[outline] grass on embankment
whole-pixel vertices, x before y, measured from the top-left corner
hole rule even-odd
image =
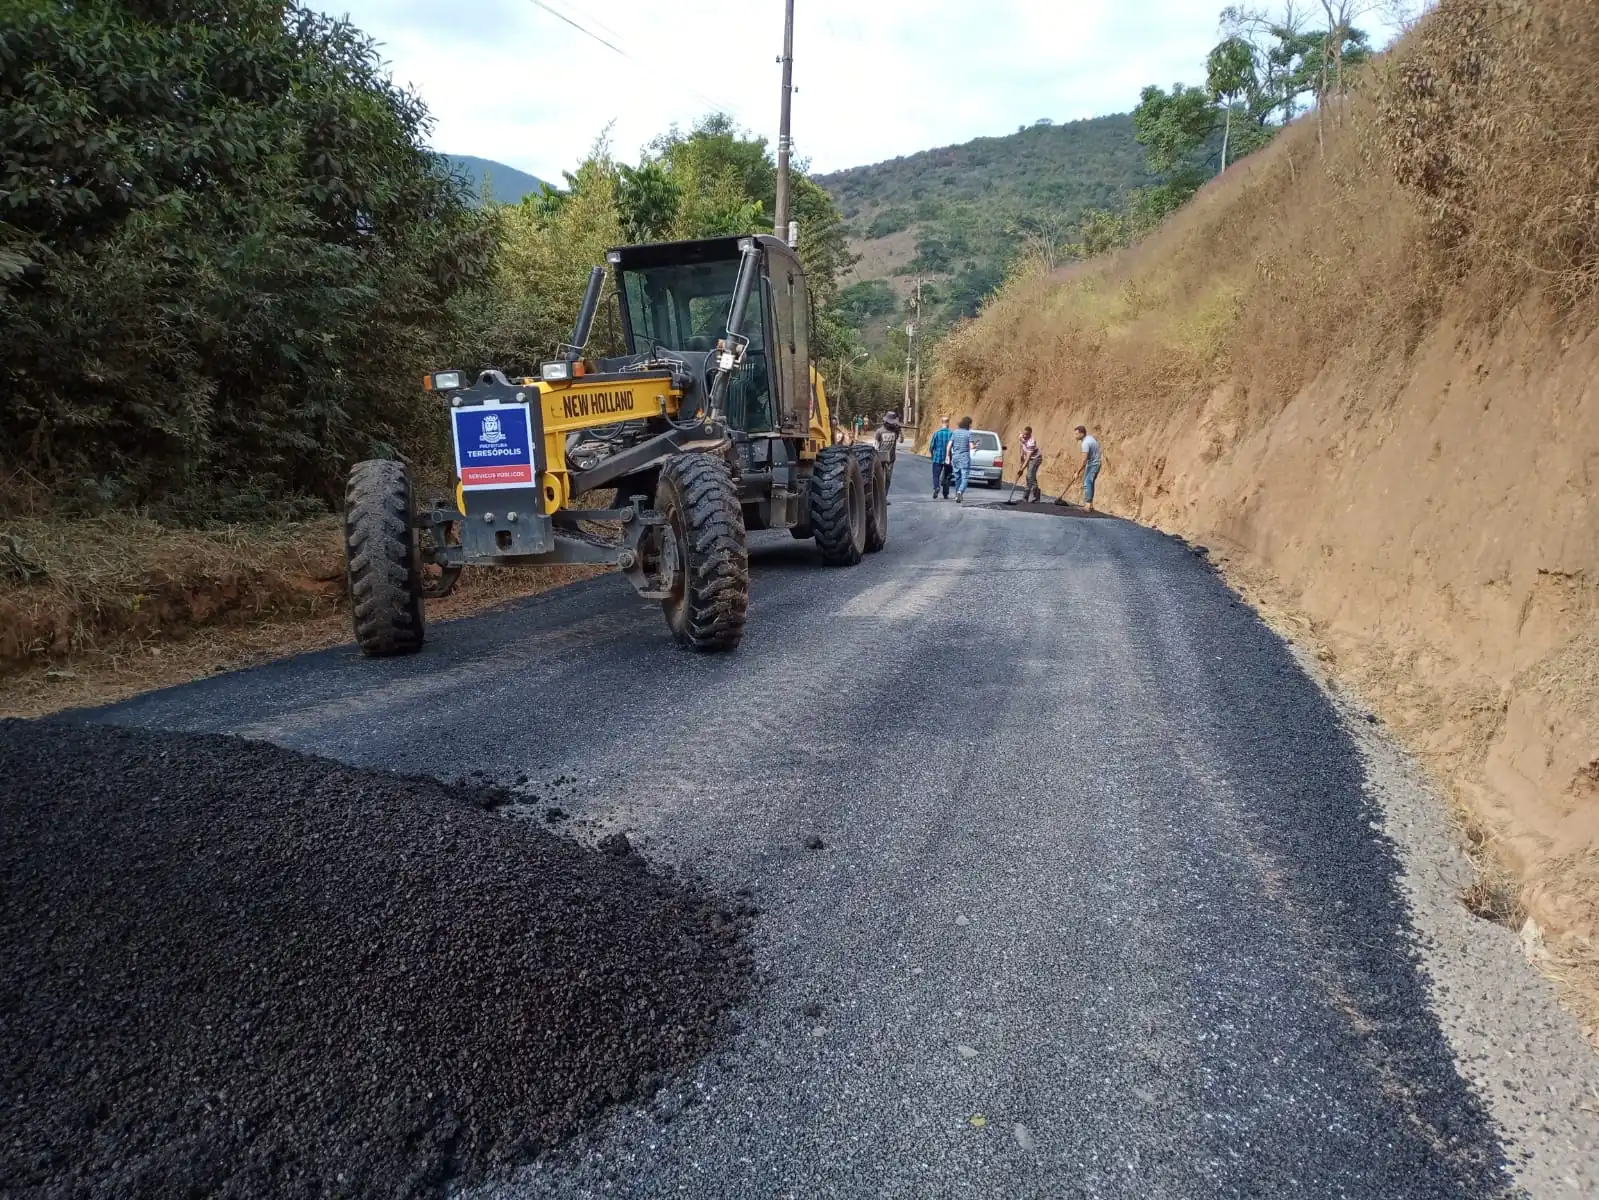
[[[35,716],[66,708],[111,702],[139,692],[351,640],[339,516],[280,525],[232,525],[214,529],[175,529],[133,514],[78,518],[46,515],[0,521],[0,716]],[[597,573],[598,567],[572,566],[465,572],[453,596],[428,604],[429,621],[458,617]]]

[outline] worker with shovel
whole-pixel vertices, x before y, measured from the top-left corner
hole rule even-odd
[[[1068,490],[1080,476],[1082,480],[1084,504],[1089,512],[1095,512],[1094,503],[1095,487],[1101,467],[1101,449],[1098,440],[1091,435],[1085,426],[1079,425],[1075,431],[1081,441],[1082,461],[1068,484]],[[1065,504],[1066,500],[1062,496],[1056,503]]]
[[[1038,487],[1037,478],[1042,460],[1041,450],[1034,436],[1032,427],[1028,426],[1024,429],[1020,443],[1022,462],[1018,474],[1018,483],[1025,477],[1025,484],[1021,494],[1023,502],[1035,501],[1041,498],[1041,493]]]

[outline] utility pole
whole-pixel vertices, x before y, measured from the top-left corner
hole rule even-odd
[[[916,340],[914,344],[915,352],[914,387],[912,406],[915,421],[919,422],[921,415],[920,390],[920,342]],[[920,314],[922,281],[919,276],[916,282],[915,305],[916,323],[920,325]]]
[[[791,115],[793,48],[794,0],[785,0],[785,25],[783,54],[779,61],[782,66],[782,84],[778,146],[775,211],[775,235],[787,242],[789,235],[790,190],[789,186],[791,135]]]
[[[916,332],[916,327],[914,320],[906,323],[907,341],[907,353],[904,380],[904,396],[902,404],[902,412],[909,414],[911,405],[912,368],[913,350]]]

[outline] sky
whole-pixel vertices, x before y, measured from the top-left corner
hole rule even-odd
[[[349,19],[377,40],[395,79],[420,93],[434,117],[433,149],[491,158],[558,183],[609,126],[613,152],[631,162],[654,136],[719,108],[775,145],[780,94],[783,0],[310,0],[311,5]],[[818,173],[875,162],[980,136],[1007,134],[1042,117],[1059,122],[1131,110],[1144,84],[1202,83],[1204,56],[1218,39],[1219,0],[796,0],[793,133],[795,150]],[[618,48],[611,49],[562,20],[551,8]]]

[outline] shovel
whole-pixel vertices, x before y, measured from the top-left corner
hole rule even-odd
[[[1016,482],[1013,486],[1012,496],[1006,500],[1006,505],[1013,505],[1018,503],[1016,486],[1020,484],[1025,474],[1026,469],[1025,465],[1019,470]],[[1023,489],[1020,494],[1024,500],[1028,494],[1027,490]]]

